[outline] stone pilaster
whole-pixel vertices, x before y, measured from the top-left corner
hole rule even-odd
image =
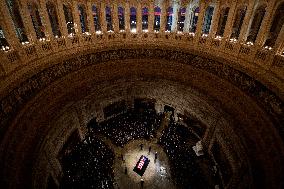
[[[271,2],[269,2],[267,8],[266,7],[266,12],[263,19],[258,35],[256,39],[255,44],[259,46],[263,46],[265,42],[267,35],[270,29],[271,24],[273,20],[273,15],[274,15],[276,10],[275,6],[275,2],[278,0],[271,0]]]
[[[238,1],[234,0],[231,5],[230,8],[226,24],[223,37],[226,39],[229,39],[232,32],[232,29],[235,18],[236,10],[237,6],[237,2]]]

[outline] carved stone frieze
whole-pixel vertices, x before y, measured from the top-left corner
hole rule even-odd
[[[84,54],[77,56],[72,56],[68,59],[62,60],[62,62],[47,68],[27,79],[15,88],[0,101],[0,110],[1,130],[5,132],[5,127],[8,127],[9,123],[25,103],[34,97],[38,92],[58,79],[61,78],[70,73],[94,64],[102,63],[110,61],[129,59],[142,59],[146,58],[153,59],[161,59],[173,61],[183,64],[187,64],[198,69],[211,73],[218,77],[226,80],[236,86],[241,90],[254,99],[262,106],[271,117],[275,124],[283,140],[284,140],[284,126],[280,124],[284,122],[283,101],[276,95],[261,83],[250,76],[228,65],[209,58],[207,58],[179,50],[155,48],[134,48],[128,49],[124,49],[108,50]]]

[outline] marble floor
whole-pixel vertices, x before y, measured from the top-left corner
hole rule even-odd
[[[136,140],[130,142],[121,149],[115,152],[116,154],[114,166],[115,180],[116,183],[114,185],[116,189],[141,189],[141,177],[144,181],[143,188],[146,189],[174,189],[176,188],[173,183],[171,177],[169,167],[169,162],[167,157],[162,148],[157,143],[153,141],[141,140]],[[150,159],[150,162],[143,176],[142,177],[132,170],[135,166],[141,155],[143,155]],[[157,152],[158,156],[157,160],[155,162],[155,152]],[[143,144],[143,149],[141,150],[140,144]],[[149,154],[149,146],[151,146],[151,151]],[[125,168],[127,169],[127,173],[125,173]],[[121,155],[123,155],[123,159],[122,161]]]

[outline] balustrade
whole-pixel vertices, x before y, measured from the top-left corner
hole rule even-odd
[[[225,27],[224,37],[219,36],[215,36],[217,31],[221,14],[221,1],[217,1],[212,19],[211,29],[208,34],[202,34],[202,28],[204,20],[205,12],[210,3],[201,1],[198,7],[200,7],[197,24],[197,28],[195,33],[190,33],[189,27],[193,9],[193,5],[189,2],[175,5],[169,3],[169,1],[163,1],[160,5],[160,24],[159,33],[154,32],[154,11],[156,6],[154,1],[142,2],[138,2],[134,4],[124,3],[120,1],[108,2],[100,1],[100,3],[90,1],[84,6],[87,17],[86,22],[90,32],[81,33],[80,20],[78,9],[78,2],[74,1],[72,3],[71,14],[74,19],[74,28],[77,33],[69,33],[66,17],[63,4],[60,0],[56,0],[56,4],[59,28],[61,32],[62,36],[38,40],[35,38],[35,34],[28,11],[28,6],[21,11],[24,15],[24,24],[28,27],[27,31],[31,31],[30,37],[33,42],[25,42],[21,44],[15,34],[12,24],[1,20],[1,25],[5,33],[5,36],[10,48],[1,54],[4,61],[0,64],[6,74],[13,70],[9,68],[9,63],[13,63],[15,68],[21,64],[20,62],[26,63],[37,58],[42,58],[52,53],[59,53],[69,49],[86,46],[99,49],[102,43],[108,43],[112,41],[117,44],[132,43],[160,45],[158,43],[164,44],[180,46],[182,43],[182,47],[207,52],[210,46],[219,52],[218,56],[226,55],[228,53],[238,58],[244,59],[250,62],[259,61],[263,65],[279,66],[283,64],[283,57],[276,54],[282,51],[284,31],[283,26],[276,43],[277,49],[273,50],[264,48],[259,43],[264,41],[265,32],[270,28],[269,21],[273,20],[273,14],[278,8],[269,4],[264,20],[256,41],[256,46],[252,43],[244,43],[247,34],[249,29],[249,22],[251,22],[254,16],[253,11],[254,3],[249,3],[240,32],[239,39],[227,39],[231,35],[236,13],[240,6],[238,6],[235,0],[230,7],[229,11],[228,20]],[[185,20],[184,27],[178,32],[174,32],[177,30],[166,31],[167,25],[168,7],[174,6],[173,16],[176,20],[170,28],[176,28],[180,25],[177,23],[181,8],[186,11],[182,13]],[[40,3],[41,11],[40,15],[44,16],[43,24],[48,27],[46,31],[50,36],[52,29],[48,17],[46,6],[46,2],[43,0]],[[136,8],[136,32],[131,34],[130,25],[130,7]],[[123,6],[124,11],[125,31],[119,31],[118,7]],[[110,7],[111,13],[111,18],[114,31],[107,32],[106,7]],[[5,15],[8,14],[8,19],[12,23],[8,10],[4,8]],[[146,19],[144,17],[147,13],[149,22],[145,23]],[[95,23],[99,23],[100,27],[98,31]],[[148,13],[141,11],[148,8]],[[148,30],[145,29],[145,24],[148,24]],[[97,14],[98,21],[94,19]],[[97,9],[92,9],[94,4]],[[6,6],[2,1],[1,5]]]

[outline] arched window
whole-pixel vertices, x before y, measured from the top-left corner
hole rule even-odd
[[[19,10],[19,7],[16,1],[14,0],[6,0],[6,3],[8,7],[10,15],[12,19],[14,25],[15,31],[17,36],[21,43],[22,42],[27,42],[28,40],[27,36],[23,23]]]
[[[51,24],[53,34],[56,38],[56,36],[59,37],[61,36],[61,32],[60,32],[58,19],[55,5],[53,3],[49,2],[46,4],[48,15],[49,15],[49,19]]]
[[[178,14],[178,29],[177,27],[178,31],[183,31],[185,18],[186,8],[180,8]]]
[[[80,4],[81,5],[78,5],[79,16],[80,20],[82,33],[88,32],[89,31],[87,21],[87,17],[86,10],[84,5]]]
[[[205,34],[209,34],[210,29],[211,25],[212,18],[214,10],[214,7],[210,6],[208,7],[207,8],[205,14],[203,25],[202,29],[202,33]]]
[[[119,26],[119,30],[125,30],[125,17],[124,8],[122,7],[118,7],[118,12]]]
[[[199,10],[200,12],[199,7],[197,7],[193,9],[192,18],[190,29],[190,32],[195,33],[197,25],[199,14]]]
[[[240,8],[237,11],[234,22],[232,30],[231,38],[238,39],[242,26],[246,12],[247,7],[245,6]]]
[[[147,31],[148,29],[148,8],[144,7],[142,10],[142,29],[143,31]]]
[[[95,31],[100,31],[101,29],[99,19],[99,12],[98,8],[94,5],[92,7],[93,20],[94,20]]]
[[[274,18],[272,24],[270,28],[270,30],[265,43],[265,46],[273,47],[274,46],[280,32],[282,27],[283,27],[284,21],[284,2],[278,6],[278,7],[275,13]]]
[[[130,9],[130,28],[131,32],[136,32],[136,8],[132,7]]]
[[[219,18],[218,26],[217,30],[216,35],[219,36],[223,37],[224,32],[228,16],[230,8],[228,7],[224,8],[221,11]]]
[[[260,6],[262,7],[258,7],[255,12],[253,20],[250,27],[249,33],[247,39],[247,41],[251,42],[255,42],[256,39],[261,25],[263,19],[266,11],[266,6]]]
[[[0,27],[0,46],[1,50],[6,51],[10,49],[9,45],[5,37],[4,32],[1,26]]]
[[[167,21],[165,31],[171,31],[172,24],[173,20],[173,8],[171,7],[170,6],[167,10]]]
[[[113,31],[112,20],[111,13],[111,9],[108,5],[105,9],[106,17],[107,27],[107,31]]]
[[[154,31],[159,31],[160,29],[160,19],[161,11],[160,7],[156,6],[154,9]]]
[[[73,19],[72,12],[70,7],[66,5],[63,5],[63,9],[65,17],[66,25],[68,32],[68,34],[75,34],[75,31]]]
[[[28,4],[28,8],[31,18],[33,25],[37,38],[38,39],[44,38],[45,37],[44,28],[41,21],[41,17],[40,17],[37,5],[34,3],[30,4]]]

